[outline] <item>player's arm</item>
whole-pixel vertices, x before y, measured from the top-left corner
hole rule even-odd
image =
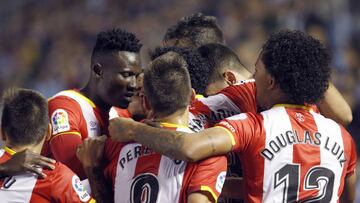
[[[330,118],[343,125],[347,125],[351,123],[352,119],[352,111],[349,105],[341,94],[331,82],[328,89],[325,93],[324,98],[317,105],[322,115],[326,117]]]
[[[353,173],[345,178],[344,190],[341,196],[341,202],[347,203],[351,203],[354,202],[355,198],[356,190],[356,173]]]
[[[87,138],[77,149],[77,157],[81,162],[84,168],[86,174],[90,183],[92,194],[98,203],[110,203],[114,201],[114,197],[112,191],[111,184],[107,183],[104,174],[104,165],[102,161],[106,136],[101,136],[96,138],[92,139]]]
[[[59,135],[55,137],[54,137],[50,140],[50,144],[53,155],[55,159],[56,160],[61,162],[70,168],[73,172],[79,176],[81,180],[85,179],[87,177],[86,176],[83,170],[81,163],[77,158],[76,156],[76,152],[77,146],[79,146],[82,142],[80,135],[73,134],[69,133],[63,133]]]
[[[197,166],[193,174],[190,178],[190,181],[188,185],[187,191],[188,197],[187,195],[188,202],[217,202],[219,196],[222,191],[223,185],[225,180],[227,167],[227,158],[224,156],[217,156],[205,159],[195,163],[190,163]]]
[[[176,131],[172,131],[151,127],[145,124],[133,121],[131,119],[115,118],[110,121],[109,131],[112,139],[116,141],[125,141],[134,140],[150,148],[159,153],[175,159],[183,160],[192,162],[200,160],[211,156],[225,154],[231,151],[233,142],[232,135],[224,128],[219,127],[209,128],[198,133],[191,133],[192,137],[187,133]]]
[[[69,167],[73,172],[79,176],[82,180],[86,178],[82,167],[79,161],[76,156],[76,149],[78,145],[82,143],[82,137],[81,130],[86,124],[82,117],[82,113],[81,108],[78,103],[73,100],[66,97],[57,97],[54,99],[49,100],[49,115],[52,127],[52,135],[49,141],[50,148],[54,158]]]
[[[37,166],[41,166],[50,169],[54,169],[54,166],[55,160],[45,157],[42,156],[27,149],[25,150],[17,153],[13,155],[11,159],[1,164],[0,165],[0,177],[11,176],[16,175],[25,171],[28,171],[33,172],[37,174],[42,178],[46,178],[46,174],[41,171]]]

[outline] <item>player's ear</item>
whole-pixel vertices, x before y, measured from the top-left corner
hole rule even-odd
[[[93,68],[92,66],[93,72],[94,72],[96,76],[101,76],[103,73],[102,65],[100,63],[97,63],[93,64]]]
[[[225,80],[228,85],[233,85],[237,83],[237,79],[235,75],[232,71],[225,71],[223,74]]]
[[[190,99],[191,102],[195,100],[196,98],[196,93],[194,89],[192,87],[191,90],[191,101]]]
[[[45,137],[46,140],[50,140],[52,133],[52,127],[50,123],[49,122]]]
[[[266,77],[268,84],[268,89],[271,90],[269,89],[273,89],[277,88],[277,85],[275,81],[274,77],[272,77],[269,73]]]

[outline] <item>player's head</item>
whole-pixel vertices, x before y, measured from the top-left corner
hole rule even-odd
[[[149,67],[144,72],[144,90],[145,96],[153,112],[149,116],[155,115],[163,117],[168,116],[179,111],[185,111],[188,106],[189,105],[192,93],[189,74],[187,70],[187,64],[183,57],[177,53],[173,52],[167,52],[150,62]]]
[[[170,51],[172,51],[177,53],[181,55],[185,60],[188,65],[187,64],[188,71],[190,75],[191,83],[192,88],[196,91],[197,94],[205,94],[206,87],[208,83],[209,68],[209,64],[200,54],[196,49],[185,48],[171,47],[166,47],[164,48],[157,48],[151,53],[150,54],[151,59],[153,60],[159,56]]]
[[[3,106],[1,124],[2,134],[7,146],[10,147],[17,147],[34,146],[42,143],[47,135],[50,135],[51,128],[49,124],[47,100],[39,93],[35,91],[26,89],[10,89],[3,94]]]
[[[133,120],[139,121],[143,120],[146,116],[146,111],[143,107],[142,103],[143,103],[144,92],[143,87],[143,73],[142,73],[137,76],[137,88],[135,94],[132,98],[132,100],[129,105],[128,108],[129,112],[130,112]]]
[[[96,87],[96,95],[102,104],[109,108],[112,106],[116,106],[122,108],[127,108],[136,87],[136,75],[141,72],[141,65],[139,52],[142,45],[134,34],[120,29],[114,29],[98,33],[95,46],[92,53],[91,62],[91,79]]]
[[[224,43],[224,39],[223,34],[217,23],[216,17],[212,16],[206,16],[201,13],[196,13],[190,16],[181,18],[176,25],[169,27],[164,37],[163,42],[164,46],[190,47],[198,47],[210,43]]]
[[[256,97],[259,106],[266,109],[271,107],[275,103],[283,102],[294,104],[312,104],[318,101],[324,94],[328,87],[331,73],[329,65],[331,57],[327,48],[317,40],[310,36],[300,31],[282,30],[272,35],[263,46],[262,50],[256,63],[256,71],[254,75],[256,82],[257,93]]]
[[[206,95],[211,95],[215,94],[221,90],[229,85],[232,85],[242,80],[247,79],[250,73],[248,71],[242,63],[238,57],[235,52],[228,47],[224,45],[216,43],[208,44],[202,46],[198,48],[199,53],[208,61],[210,70],[208,83],[206,91]]]

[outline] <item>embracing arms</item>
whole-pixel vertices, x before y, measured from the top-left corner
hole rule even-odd
[[[134,140],[141,143],[159,153],[175,159],[178,159],[191,162],[200,160],[211,156],[225,154],[231,151],[232,147],[232,141],[229,134],[225,129],[218,127],[210,128],[197,133],[191,133],[190,135],[187,133],[176,131],[172,131],[151,127],[141,123],[130,120],[132,119],[117,118],[111,120],[109,129],[112,139],[116,141],[125,141]]]

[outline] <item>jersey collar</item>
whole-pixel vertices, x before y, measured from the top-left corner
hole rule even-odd
[[[65,90],[71,92],[75,94],[83,99],[88,103],[94,108],[96,108],[96,105],[88,98],[82,94],[77,90]]]
[[[314,110],[311,108],[311,107],[303,105],[289,104],[277,104],[272,107],[273,108],[278,107],[293,108],[302,109],[310,111]]]
[[[200,94],[196,94],[195,97],[195,99],[199,99],[204,98],[204,96]]]
[[[4,146],[3,148],[5,151],[7,153],[12,156],[17,153],[16,152],[16,151],[13,150],[8,147]]]
[[[160,122],[161,127],[177,128],[188,128],[189,130],[188,126],[181,125],[170,123],[164,122]]]

